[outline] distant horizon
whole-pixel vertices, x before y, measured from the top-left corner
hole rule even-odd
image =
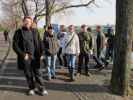
[[[102,24],[90,25],[84,24],[91,27],[96,27],[98,25],[104,27],[104,26],[111,27],[109,26],[114,27],[115,27],[115,24]],[[51,23],[53,26],[53,24],[56,25],[65,25],[63,24]],[[77,27],[80,27],[82,25],[79,25],[71,24]],[[43,28],[43,27],[45,24],[43,26],[39,26],[38,24],[38,28]],[[66,25],[64,26],[68,26],[70,25]]]

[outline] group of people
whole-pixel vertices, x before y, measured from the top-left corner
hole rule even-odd
[[[75,74],[82,74],[82,68],[85,68],[85,72],[84,72],[86,76],[90,76],[89,69],[89,61],[91,56],[96,63],[97,64],[93,67],[95,68],[99,70],[99,71],[103,69],[108,66],[109,62],[112,61],[113,61],[113,57],[114,39],[114,33],[112,27],[110,27],[107,29],[107,33],[105,35],[102,31],[102,28],[99,26],[96,27],[96,32],[94,33],[90,27],[87,27],[87,25],[81,25],[80,30],[79,32],[76,31],[73,25],[71,25],[68,27],[68,31],[66,30],[64,25],[61,25],[60,27],[60,31],[57,35],[57,39],[59,40],[60,46],[59,52],[57,54],[59,60],[59,64],[62,66],[64,66],[68,67],[68,70],[72,66],[73,66],[72,69],[75,69],[75,64],[79,67],[77,67],[77,71]],[[72,62],[73,60],[73,65],[70,66],[68,58],[69,53],[70,54],[74,56]],[[78,39],[73,38],[73,37],[75,34],[77,38]],[[67,46],[72,49],[66,49],[66,45]],[[70,34],[71,33],[71,37],[69,39],[68,37]],[[70,32],[72,27],[74,31]],[[76,47],[74,43],[72,42],[76,41]],[[76,58],[78,58],[77,61],[77,65],[76,62]],[[75,78],[71,77],[72,80],[75,80],[73,79]],[[73,72],[72,77],[74,74],[74,70]],[[68,38],[68,39],[66,42],[66,38]],[[74,34],[73,36],[72,34],[73,33]],[[72,51],[73,49],[73,53]],[[64,65],[63,63],[64,61]],[[72,71],[68,71],[70,72]],[[66,44],[67,43],[69,44]]]
[[[43,40],[41,40],[39,33],[35,27],[31,27],[33,26],[33,21],[31,17],[27,16],[23,18],[23,25],[21,28],[17,29],[14,35],[13,40],[13,50],[16,52],[17,56],[18,67],[19,69],[24,71],[25,77],[26,77],[29,88],[28,94],[31,95],[35,95],[33,94],[37,93],[41,95],[45,95],[49,93],[45,90],[43,79],[39,69],[40,69],[40,60],[45,60],[47,71],[47,78],[50,82],[51,79],[56,79],[56,64],[57,58],[58,58],[60,66],[63,66],[68,68],[69,75],[70,79],[70,81],[74,81],[75,79],[75,75],[80,74],[82,74],[82,68],[86,67],[84,72],[86,76],[89,76],[89,67],[88,69],[90,56],[91,54],[93,58],[96,63],[97,63],[95,67],[99,70],[103,69],[104,67],[108,65],[108,60],[110,56],[113,57],[113,40],[110,41],[109,36],[105,36],[101,30],[101,26],[97,26],[96,31],[97,33],[96,40],[91,28],[86,26],[87,25],[82,25],[80,29],[80,33],[76,32],[74,25],[71,25],[67,28],[63,25],[60,26],[60,32],[56,34],[54,33],[53,28],[50,24],[48,27],[46,27],[43,37]],[[97,50],[97,54],[92,53],[95,51],[94,49],[96,43]],[[101,53],[106,52],[105,56],[103,57]],[[107,42],[106,41],[106,37],[108,37]],[[76,69],[76,63],[78,67]]]

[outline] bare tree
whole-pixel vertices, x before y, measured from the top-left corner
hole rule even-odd
[[[46,9],[45,7],[46,11],[45,13],[40,13],[39,16],[46,16],[46,26],[50,24],[51,24],[51,16],[56,13],[58,13],[62,11],[64,11],[71,8],[86,7],[93,3],[94,3],[95,0],[88,0],[87,3],[75,4],[76,5],[72,4],[71,5],[72,0],[62,0],[64,1],[60,0],[50,0],[52,1],[48,0],[45,0]]]
[[[87,7],[91,4],[94,4],[95,0],[86,0],[86,3],[75,4],[71,3],[74,1],[72,0],[18,0],[15,4],[14,2],[14,6],[19,5],[20,8],[21,6],[22,10],[24,16],[30,16],[28,15],[34,16],[34,21],[36,21],[36,22],[41,18],[45,16],[46,16],[46,25],[50,24],[51,22],[51,16],[56,13],[58,13],[62,11],[65,11],[66,9],[75,8],[83,7]]]
[[[62,12],[64,13],[65,12],[69,9],[74,8],[85,7],[87,8],[92,4],[96,6],[97,6],[96,2],[95,4],[96,0],[78,0],[83,2],[79,2],[77,3],[73,1],[75,0],[14,0],[14,3],[12,4],[13,8],[18,9],[19,9],[20,12],[18,13],[21,13],[22,16],[33,16],[34,18],[34,20],[37,24],[38,20],[39,20],[44,17],[45,17],[46,21],[46,25],[49,25],[51,22],[51,16],[53,16],[55,14]],[[9,1],[11,0],[7,0]]]
[[[2,23],[5,23],[3,24],[2,25],[6,28],[10,28],[11,29],[15,26],[17,29],[19,22],[19,21],[21,17],[22,16],[20,7],[15,6],[14,8],[14,4],[18,1],[16,0],[8,0],[8,2],[0,1],[1,5],[1,8],[3,12],[2,11],[2,15],[1,18],[2,16],[1,20],[2,18]]]
[[[114,65],[112,73],[111,84],[111,88],[113,93],[117,93],[123,95],[128,95],[130,91],[130,76],[131,58],[132,46],[133,26],[133,8],[133,0],[117,0],[116,7],[116,30],[115,45],[115,49]]]

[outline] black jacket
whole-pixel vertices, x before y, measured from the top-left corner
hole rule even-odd
[[[24,46],[25,42],[23,36],[23,31],[22,33],[23,28],[21,29],[16,30],[16,31],[13,38],[13,49],[17,55],[17,57],[18,69],[23,70],[24,64],[24,57],[26,52],[25,49],[25,44]],[[35,63],[33,67],[40,68],[40,59],[42,52],[41,40],[38,32],[36,29],[31,29],[33,34],[33,38],[35,50],[34,53]]]

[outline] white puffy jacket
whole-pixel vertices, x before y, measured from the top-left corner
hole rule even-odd
[[[65,35],[64,42],[63,53],[66,54],[73,54],[78,55],[80,53],[79,40],[78,35],[75,33],[69,33]],[[72,39],[72,38],[74,34],[74,37],[70,44],[66,47],[66,46],[71,39]]]

